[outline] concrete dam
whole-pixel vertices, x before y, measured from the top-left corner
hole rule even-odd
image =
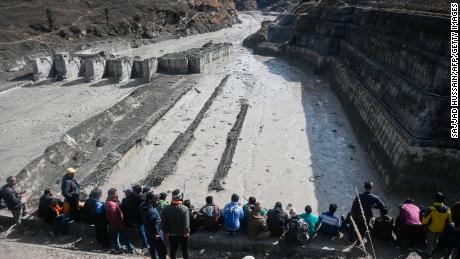
[[[313,7],[306,5],[272,23],[265,24],[259,34],[264,36],[259,41],[253,36],[247,41],[255,47],[256,51],[299,58],[314,65],[317,72],[321,73],[327,78],[346,111],[355,131],[363,143],[386,186],[391,189],[414,193],[455,188],[460,184],[460,141],[450,138],[450,104],[449,15],[399,10],[375,9],[356,7],[338,7],[321,5]]]

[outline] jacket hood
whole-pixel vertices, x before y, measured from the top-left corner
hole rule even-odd
[[[443,213],[447,213],[447,212],[449,208],[447,206],[442,203],[434,203],[434,207],[438,212]]]

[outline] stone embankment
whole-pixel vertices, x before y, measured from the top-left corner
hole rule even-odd
[[[31,60],[31,64],[35,81],[53,77],[57,80],[73,80],[79,77],[84,77],[87,82],[98,80],[106,76],[110,77],[116,82],[120,82],[125,81],[133,77],[143,78],[145,82],[150,82],[153,76],[158,72],[173,74],[185,74],[202,73],[214,62],[230,55],[232,48],[232,43],[207,43],[201,48],[192,49],[182,52],[166,54],[159,58],[151,57],[146,59],[142,59],[138,57],[120,56],[116,56],[104,51],[97,53],[85,54],[87,53],[71,55],[67,52],[56,53],[52,56],[35,58]]]
[[[254,46],[256,51],[300,58],[314,65],[317,71],[325,75],[347,112],[355,130],[362,140],[373,162],[387,186],[407,192],[438,190],[460,183],[460,142],[450,138],[449,67],[449,17],[443,14],[358,7],[309,3],[298,7],[294,19],[287,16],[274,23],[265,25],[262,30],[247,40],[245,44]],[[288,38],[280,38],[280,31],[286,31],[285,25],[291,25],[292,32]]]

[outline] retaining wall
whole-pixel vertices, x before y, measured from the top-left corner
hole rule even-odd
[[[448,52],[449,18],[442,16],[365,9],[349,7],[335,9],[319,8],[299,18],[297,28],[286,49],[289,55],[301,58],[311,63],[321,71],[325,72],[332,88],[338,96],[351,120],[355,130],[365,145],[374,164],[388,187],[398,189],[403,188],[408,192],[439,190],[460,183],[460,142],[450,138],[449,100],[448,95],[449,61]]]
[[[33,80],[36,81],[54,76],[54,67],[53,63],[54,63],[53,59],[50,55],[46,57],[41,57],[35,58],[30,60],[32,66],[33,72]]]

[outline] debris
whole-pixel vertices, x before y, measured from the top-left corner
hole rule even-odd
[[[310,176],[309,179],[310,182],[315,182],[317,178],[320,178],[324,176],[325,175],[317,175],[315,176]]]

